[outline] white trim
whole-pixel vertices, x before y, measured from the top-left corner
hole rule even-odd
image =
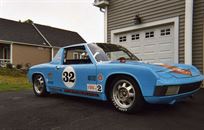
[[[13,43],[11,43],[10,46],[10,63],[13,64]]]
[[[107,28],[108,14],[108,7],[106,5],[104,15],[104,42],[107,43]]]
[[[111,33],[111,43],[112,43],[115,41],[114,37],[116,34],[126,32],[135,30],[144,28],[151,27],[164,24],[173,23],[174,23],[174,63],[179,63],[178,49],[179,47],[178,48],[179,44],[179,17],[176,17],[172,18],[156,21],[148,23],[141,24],[133,26],[120,29],[112,30]]]
[[[40,35],[47,43],[51,48],[52,46],[46,38],[35,25],[33,22],[32,25],[35,29]]]
[[[185,64],[190,64],[191,66],[192,62],[192,36],[193,20],[193,0],[186,0],[185,3],[185,40],[184,51],[185,57],[184,55],[185,59]]]
[[[12,44],[10,43],[23,45],[34,46],[41,47],[52,48],[50,46],[40,45],[27,43],[20,42],[10,41],[4,40],[0,40],[0,43],[7,44]],[[56,48],[60,48],[62,47],[58,47],[52,46]]]

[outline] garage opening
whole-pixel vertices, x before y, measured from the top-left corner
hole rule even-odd
[[[159,62],[166,63],[174,63],[174,24],[172,23],[173,24],[169,24],[157,26],[141,29],[136,30],[127,32],[119,33],[114,36],[114,43],[121,45],[127,48],[138,57],[144,61],[146,61],[152,63],[161,63]]]

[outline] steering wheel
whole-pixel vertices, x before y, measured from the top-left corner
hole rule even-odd
[[[126,58],[124,57],[120,57],[116,60],[118,60],[122,63],[125,63],[126,62]]]

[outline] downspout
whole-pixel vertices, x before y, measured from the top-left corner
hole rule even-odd
[[[33,22],[32,25],[35,29],[46,42],[51,48],[51,59],[53,59],[54,55],[54,49],[52,45],[50,43],[46,38],[35,25]]]
[[[100,7],[100,11],[104,13],[104,42],[107,43],[107,23],[108,11],[108,7],[106,6],[104,10],[101,8]]]
[[[192,65],[192,37],[193,21],[193,0],[185,0],[185,46],[184,44],[185,48],[184,50],[185,54],[184,52],[185,56],[184,56],[185,58],[185,64],[188,64]]]

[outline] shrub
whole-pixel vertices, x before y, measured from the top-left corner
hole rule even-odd
[[[17,64],[16,67],[18,69],[22,69],[22,64]]]
[[[26,63],[25,65],[25,69],[28,70],[31,66],[31,64],[30,63]]]
[[[7,63],[9,64],[6,64],[6,68],[11,69],[13,68],[13,65],[11,63]]]

